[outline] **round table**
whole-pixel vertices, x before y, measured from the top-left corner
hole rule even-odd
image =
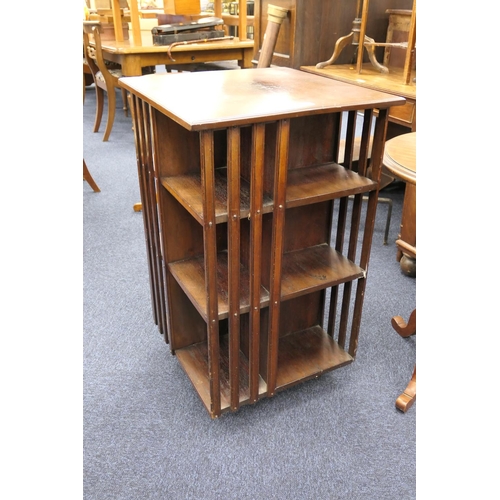
[[[394,137],[385,143],[383,162],[384,166],[396,177],[402,180],[406,183],[399,239],[395,242],[398,248],[397,258],[400,263],[401,270],[407,275],[412,277],[416,277],[416,132],[413,132]]]

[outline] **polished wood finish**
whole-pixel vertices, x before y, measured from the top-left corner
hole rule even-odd
[[[250,70],[183,73],[126,78],[121,82],[131,96],[148,258],[154,318],[212,419],[290,386],[351,363],[356,356],[388,117],[388,108],[404,103],[404,99],[285,68],[259,68]],[[354,133],[359,112],[364,122],[376,124],[372,140],[370,127],[364,124],[355,171],[353,167]],[[202,106],[190,98],[202,85],[211,89],[211,100]],[[368,198],[365,218],[361,209],[363,195]],[[347,140],[340,140],[346,116]],[[371,146],[372,167],[368,175],[368,152]]]
[[[241,68],[252,68],[253,40],[242,41],[237,38],[222,41],[202,42],[194,44],[174,46],[171,50],[174,61],[169,57],[169,46],[157,46],[153,44],[151,33],[143,33],[141,44],[136,44],[133,39],[120,42],[116,41],[102,41],[102,47],[105,59],[120,64],[124,76],[142,76],[142,67],[161,65],[169,66],[219,61],[232,61],[237,60]]]
[[[416,399],[416,364],[412,376],[406,388],[396,400],[396,407],[403,412],[405,412],[412,406]],[[414,309],[411,314],[407,324],[401,316],[394,316],[391,321],[393,327],[399,335],[405,338],[416,334],[416,309]]]
[[[93,131],[98,133],[104,109],[104,96],[107,96],[108,103],[107,110],[108,114],[105,131],[103,137],[103,142],[109,139],[114,121],[116,106],[116,94],[115,89],[120,89],[122,97],[123,109],[126,116],[128,116],[128,110],[126,94],[119,83],[122,73],[119,68],[111,69],[107,66],[103,52],[100,31],[101,27],[99,23],[88,21],[83,21],[83,30],[84,58],[90,69],[94,79],[96,94],[96,114]],[[92,35],[93,43],[89,42]]]
[[[96,192],[100,192],[100,189],[94,180],[88,169],[84,158],[83,160],[83,179],[88,182],[88,183],[95,193]]]
[[[388,74],[382,74],[377,71],[369,64],[363,64],[361,74],[358,73],[355,66],[349,64],[347,65],[334,65],[323,68],[318,68],[315,66],[303,66],[299,69],[310,73],[340,81],[393,94],[405,98],[406,102],[404,106],[398,106],[390,109],[389,116],[389,120],[393,123],[398,125],[404,127],[405,132],[416,131],[416,84],[414,81],[406,85],[403,81],[403,68],[391,68]],[[411,73],[415,77],[416,73]]]
[[[386,142],[383,160],[384,166],[394,175],[398,178],[406,182],[405,192],[399,238],[396,242],[398,249],[397,258],[404,273],[413,278],[416,274],[416,132],[413,132],[395,137]]]
[[[314,65],[319,61],[323,61],[329,58],[338,39],[351,31],[353,20],[356,15],[356,2],[336,2],[328,0],[255,0],[254,38],[255,44],[253,60],[258,61],[264,38],[267,22],[266,14],[269,3],[289,10],[289,14],[284,22],[280,32],[272,63],[274,65],[290,67],[297,69],[301,66]],[[369,14],[366,26],[366,32],[376,40],[384,40],[386,35],[388,23],[388,15],[384,13],[388,8],[411,9],[413,0],[371,0]],[[337,62],[342,65],[355,61],[356,47],[352,46],[343,51]],[[378,60],[383,60],[383,48],[375,48]]]
[[[284,20],[287,16],[288,10],[273,5],[269,5],[267,15],[267,25],[261,52],[257,66],[258,68],[269,67],[271,64],[280,28]]]

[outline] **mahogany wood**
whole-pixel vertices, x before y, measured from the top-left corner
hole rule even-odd
[[[405,103],[402,98],[285,68],[259,68],[250,70],[186,73],[124,78],[123,85],[132,95],[133,113],[139,175],[148,178],[141,190],[153,296],[156,316],[163,314],[172,353],[176,355],[212,418],[272,395],[277,391],[352,362],[355,358],[379,185],[383,146],[388,122],[388,108]],[[363,126],[358,162],[353,161],[353,136],[359,111],[367,122],[375,121],[375,132],[370,143],[371,127]],[[213,90],[212,100],[204,106],[197,106],[187,97],[202,82]],[[346,143],[339,139],[346,112],[348,135]],[[363,195],[368,196],[367,217],[362,216],[361,205]],[[335,298],[331,304],[324,304],[329,289]],[[336,231],[334,246],[330,246],[331,232]],[[372,168],[367,169],[370,144]],[[343,156],[343,166],[334,161]]]

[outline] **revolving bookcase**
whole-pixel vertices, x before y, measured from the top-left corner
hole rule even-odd
[[[263,68],[123,78],[122,85],[130,92],[132,107],[154,319],[212,419],[300,382],[351,363],[356,354],[378,194],[388,108],[405,102],[403,98],[285,68]],[[357,130],[361,130],[359,159],[353,169],[353,150]],[[195,98],[200,88],[211,88],[211,99],[202,101]]]

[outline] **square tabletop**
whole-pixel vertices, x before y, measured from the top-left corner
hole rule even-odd
[[[307,73],[303,71],[282,67],[150,75],[135,77],[125,77],[120,80],[123,87],[189,130],[215,129],[303,116],[361,109],[384,109],[397,105],[402,105],[406,102],[404,98]]]

